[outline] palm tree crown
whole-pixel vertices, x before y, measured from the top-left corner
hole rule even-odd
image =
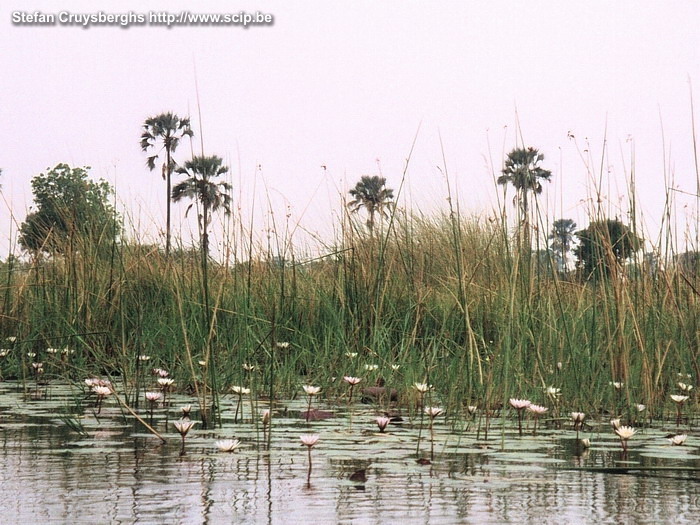
[[[389,208],[393,204],[392,200],[394,197],[393,190],[385,187],[386,181],[384,177],[364,175],[361,179],[349,192],[353,199],[348,205],[352,212],[356,212],[363,207],[368,211],[369,215],[367,223],[370,233],[373,229],[375,212],[382,216],[386,216]]]
[[[210,222],[210,213],[222,208],[226,214],[230,214],[230,203],[231,199],[229,193],[231,186],[225,182],[217,182],[213,179],[228,172],[229,168],[223,165],[222,159],[217,156],[196,156],[191,160],[186,162],[184,166],[177,169],[177,173],[189,177],[175,186],[172,191],[172,201],[177,202],[184,198],[188,198],[198,201],[202,206],[202,214],[199,218],[202,235],[202,247],[204,254],[208,255],[208,226]],[[194,203],[187,208],[187,214]]]
[[[516,148],[508,154],[505,162],[505,166],[502,171],[502,175],[496,181],[500,185],[512,184],[517,193],[516,199],[520,199],[520,202],[524,215],[527,215],[528,209],[528,193],[531,192],[536,195],[542,193],[542,187],[540,180],[549,180],[551,176],[551,172],[540,167],[539,164],[544,159],[544,155],[534,148],[528,147],[527,149],[521,148]]]
[[[150,149],[155,149],[156,144],[160,141],[165,152],[166,158],[162,168],[162,178],[167,181],[166,194],[167,209],[166,226],[166,257],[170,253],[170,234],[171,212],[170,208],[171,188],[171,174],[175,165],[171,154],[177,149],[180,139],[186,136],[193,136],[189,118],[182,118],[170,112],[146,119],[143,125],[143,130],[140,143],[141,147],[144,152]],[[147,158],[147,165],[152,172],[155,168],[155,163],[159,155],[157,153]]]

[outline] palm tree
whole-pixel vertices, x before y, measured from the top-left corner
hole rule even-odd
[[[177,184],[172,190],[172,201],[177,202],[186,197],[198,201],[202,206],[202,214],[198,217],[201,234],[201,249],[204,258],[208,258],[209,251],[208,232],[208,226],[211,221],[211,213],[222,208],[226,214],[230,214],[230,196],[228,192],[231,188],[230,184],[223,182],[217,182],[212,179],[228,172],[229,168],[223,165],[220,156],[196,156],[191,160],[186,162],[184,166],[177,169],[176,173],[187,176],[187,179]],[[194,204],[193,202],[186,210],[185,216]]]
[[[198,217],[201,240],[201,250],[202,277],[204,300],[204,319],[205,325],[210,331],[212,326],[208,282],[208,264],[209,252],[208,227],[211,221],[211,213],[223,208],[226,214],[230,214],[230,184],[213,180],[228,172],[228,167],[223,165],[220,156],[195,156],[182,167],[177,168],[176,173],[189,177],[172,188],[172,201],[177,202],[186,197],[202,205],[202,213]],[[210,346],[210,340],[207,336],[205,359],[208,363],[212,397],[212,407],[218,407],[217,380],[215,353]],[[209,423],[209,415],[206,402],[206,387],[204,388],[202,419],[205,426]],[[195,203],[189,205],[186,211],[185,216]]]
[[[155,148],[156,144],[160,141],[165,152],[166,158],[162,168],[162,175],[167,184],[166,200],[167,204],[166,221],[166,257],[170,255],[171,222],[170,200],[171,196],[171,174],[175,165],[171,154],[177,149],[180,139],[186,136],[192,137],[193,133],[190,127],[190,118],[181,118],[175,114],[168,112],[146,119],[143,125],[143,131],[140,144],[144,152],[151,148]],[[152,172],[155,168],[155,163],[158,153],[147,158],[147,165]]]
[[[363,207],[368,211],[369,215],[367,222],[368,230],[372,233],[375,222],[375,213],[379,213],[380,217],[385,217],[393,202],[391,202],[394,197],[392,189],[385,187],[386,181],[384,177],[364,175],[352,190],[348,191],[354,200],[348,203],[348,207],[350,207],[352,212],[356,212]]]
[[[529,208],[528,193],[531,192],[536,196],[542,192],[542,187],[540,180],[549,180],[551,176],[551,172],[540,167],[539,163],[544,159],[544,155],[534,148],[530,147],[523,149],[516,148],[508,154],[501,176],[496,180],[499,185],[512,184],[516,191],[514,202],[520,202],[524,220],[527,221]]]
[[[570,219],[561,219],[553,221],[552,228],[549,238],[551,242],[550,246],[552,250],[558,257],[563,271],[567,270],[567,254],[571,249],[573,243],[573,239],[576,227],[576,223]]]

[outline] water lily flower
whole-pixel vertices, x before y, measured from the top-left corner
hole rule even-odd
[[[146,362],[150,360],[152,358],[148,355],[143,354],[138,356],[138,361],[142,362]]]
[[[216,447],[220,452],[224,452],[228,453],[233,452],[240,446],[241,442],[237,439],[225,439],[223,440],[219,440],[215,442]]]
[[[474,405],[469,405],[467,408],[467,412],[471,415],[473,416],[477,411],[478,409],[478,407]]]
[[[437,417],[443,413],[443,409],[438,407],[425,407],[424,412],[432,419],[436,418]]]
[[[670,443],[673,445],[679,446],[684,444],[687,439],[687,434],[678,434],[680,435],[676,435],[669,438]]]
[[[174,384],[174,380],[172,378],[162,377],[157,380],[157,381],[160,386],[165,389],[173,385]]]
[[[308,396],[313,396],[319,394],[322,388],[318,387],[309,385],[303,385],[303,389]]]
[[[429,385],[426,383],[420,383],[416,382],[413,386],[418,392],[418,393],[422,395],[426,393],[431,389],[431,385]]]
[[[288,342],[277,342],[276,345],[277,348],[282,349],[286,349],[289,347],[290,343]]]
[[[632,427],[628,426],[620,426],[615,429],[615,433],[623,440],[629,440],[636,433],[636,429]]]
[[[552,397],[556,397],[561,395],[561,389],[553,387],[554,386],[550,386],[545,388],[545,393],[548,395]]]
[[[352,386],[354,386],[361,382],[361,378],[357,377],[349,376],[344,376],[343,379],[345,382]]]
[[[637,430],[629,426],[621,426],[615,429],[615,433],[619,436],[623,450],[623,453],[626,453],[627,449],[627,443],[629,439],[631,439]]]
[[[621,419],[619,418],[615,418],[610,420],[610,423],[613,429],[613,430],[617,431],[617,429],[619,429],[621,425]]]
[[[400,369],[400,365],[398,364],[393,364],[392,363],[391,368],[394,371],[398,371]]]
[[[620,390],[624,385],[624,382],[614,382],[612,381],[608,383],[616,389],[616,390]]]
[[[574,426],[581,426],[585,418],[585,413],[581,412],[571,412],[570,416],[574,424]]]
[[[365,364],[364,366],[365,370],[370,371],[376,371],[379,367],[379,365],[375,364]]]
[[[517,410],[521,410],[525,409],[531,405],[531,402],[528,400],[519,399],[511,398],[509,401],[510,405]]]
[[[28,358],[33,359],[36,357],[36,353],[34,352],[28,352],[27,355]]]
[[[637,403],[636,408],[638,411],[638,412],[642,412],[646,409],[646,405],[642,404],[638,404]]]
[[[17,338],[16,336],[8,336],[5,340],[11,343],[12,343],[16,342]]]
[[[232,386],[231,388],[232,392],[240,396],[245,395],[249,395],[251,391],[249,390],[251,389],[240,386]]]
[[[547,412],[549,408],[535,404],[531,404],[527,406],[527,410],[533,413],[538,416],[543,414]]]
[[[52,354],[53,355],[58,353],[59,351],[59,349],[55,348],[47,348],[46,351],[48,354]]]
[[[185,453],[185,438],[189,431],[193,428],[196,423],[189,419],[182,419],[173,423],[176,429],[180,434],[182,439],[181,444],[180,456],[183,456]]]
[[[162,378],[168,377],[169,373],[167,370],[160,368],[153,368],[151,372],[153,376],[158,376]]]
[[[581,443],[584,448],[590,448],[591,444],[591,443],[590,439],[586,438],[580,440]]]
[[[670,395],[671,399],[675,402],[679,404],[683,403],[689,399],[689,396],[685,395]]]
[[[689,392],[693,389],[693,385],[687,384],[682,382],[678,382],[680,383],[677,383],[679,388],[683,391],[685,392]]]
[[[160,392],[146,392],[145,395],[146,398],[149,402],[154,403],[158,401],[162,398],[162,393]]]
[[[9,354],[10,350],[11,349],[0,349],[0,358],[4,358],[5,357]]]
[[[390,423],[391,419],[388,417],[382,416],[380,416],[375,419],[375,421],[379,429],[380,433],[384,432],[388,424]]]
[[[104,398],[110,395],[111,393],[111,389],[106,386],[96,385],[92,387],[92,391],[100,398]]]
[[[256,367],[255,366],[255,365],[247,363],[243,363],[243,365],[242,366],[245,371],[250,372],[254,371]]]
[[[261,417],[263,426],[267,426],[270,422],[271,417],[271,413],[270,409],[266,409],[261,412]]]
[[[182,406],[180,410],[181,410],[182,418],[189,418],[192,408],[191,404],[187,404],[189,405]]]
[[[316,445],[320,438],[321,437],[317,434],[304,434],[306,435],[301,435],[300,438],[302,445],[306,446],[310,448]]]
[[[193,421],[188,419],[183,419],[173,422],[176,429],[184,438],[187,434],[193,427],[197,423]]]

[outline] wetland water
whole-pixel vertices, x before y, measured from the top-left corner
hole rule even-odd
[[[456,432],[441,417],[435,421],[434,462],[422,465],[415,460],[419,421],[388,425],[387,434],[379,434],[373,420],[377,410],[369,405],[355,405],[350,416],[345,405],[319,404],[325,410],[335,410],[337,417],[306,423],[298,414],[306,407],[304,399],[282,403],[273,420],[271,447],[267,451],[261,425],[251,422],[251,404],[246,399],[242,422],[234,423],[236,399],[223,398],[223,428],[203,430],[195,426],[186,439],[186,455],[180,456],[180,437],[171,423],[179,418],[179,406],[194,400],[175,395],[171,408],[154,410],[154,425],[168,440],[163,444],[108,397],[98,417],[90,401],[83,402],[83,435],[71,429],[61,417],[83,397],[81,389],[64,385],[48,386],[40,399],[30,399],[16,382],[0,382],[0,453],[2,457],[0,523],[252,523],[256,524],[413,523],[697,523],[700,510],[700,471],[700,438],[691,433],[684,446],[671,446],[665,438],[674,425],[642,430],[630,440],[630,453],[622,459],[619,441],[606,424],[583,434],[594,443],[589,450],[576,449],[575,434],[568,424],[561,430],[542,429],[519,438],[513,419],[509,419],[504,432],[498,419],[493,422],[487,441],[476,438],[476,422]],[[311,485],[307,486],[307,449],[300,444],[299,435],[317,432],[321,439],[312,451]],[[674,469],[630,471],[626,474],[568,470],[576,467],[601,468],[614,467],[670,467]],[[242,440],[235,453],[219,453],[214,441],[233,437]],[[421,439],[422,456],[430,456],[430,434],[425,424]],[[148,409],[142,408],[140,414],[148,420]]]

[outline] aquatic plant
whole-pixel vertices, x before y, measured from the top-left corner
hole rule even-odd
[[[515,409],[517,413],[518,423],[519,436],[522,436],[522,417],[523,411],[529,407],[531,403],[529,400],[512,398],[509,401],[511,407]]]
[[[178,421],[173,422],[173,424],[181,436],[181,445],[180,456],[183,456],[185,453],[185,439],[190,430],[193,428],[196,423],[189,419],[181,419]]]
[[[320,387],[309,385],[303,385],[303,391],[307,394],[308,400],[308,404],[305,418],[307,423],[309,422],[311,414],[311,408],[312,398],[320,393],[321,389]]]
[[[390,422],[392,420],[388,417],[383,416],[379,416],[375,418],[375,421],[379,429],[379,433],[384,433],[386,428]]]
[[[239,447],[241,443],[239,439],[226,439],[222,440],[216,440],[215,445],[220,452],[230,453],[236,451]]]
[[[312,463],[311,450],[319,441],[321,437],[317,434],[306,434],[300,436],[301,444],[307,447],[308,457],[307,483],[307,486],[310,486],[310,481],[312,470]]]
[[[628,449],[628,441],[636,434],[636,429],[628,426],[619,426],[614,430],[620,439],[621,445],[622,445],[623,453],[626,453]]]

